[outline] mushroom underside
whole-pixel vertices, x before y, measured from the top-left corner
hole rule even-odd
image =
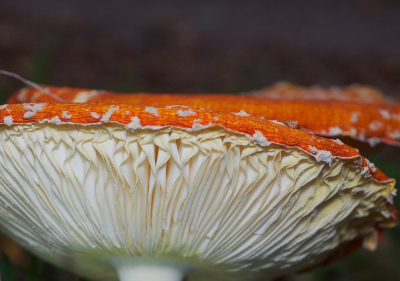
[[[97,280],[116,280],[120,264],[129,263],[137,258],[156,260],[178,265],[189,280],[243,280],[243,275],[249,280],[267,279],[309,268],[343,251],[350,242],[358,238],[364,238],[368,247],[374,247],[371,237],[375,237],[377,228],[394,225],[389,202],[393,188],[393,181],[378,181],[363,173],[359,157],[344,159],[336,157],[329,163],[319,161],[312,155],[298,148],[274,144],[263,147],[254,143],[246,136],[215,127],[194,132],[173,128],[127,130],[123,125],[109,123],[102,125],[60,125],[38,124],[1,126],[0,131],[0,223],[3,232],[43,259],[87,278]]]

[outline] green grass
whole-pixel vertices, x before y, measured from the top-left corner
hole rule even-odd
[[[7,256],[2,252],[2,257],[0,260],[0,271],[2,279],[0,280],[5,281],[14,281],[15,279],[15,272],[16,272],[15,268],[9,260]]]

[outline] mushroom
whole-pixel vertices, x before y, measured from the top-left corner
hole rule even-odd
[[[382,95],[370,88],[352,86],[348,88],[331,90],[316,88],[311,88],[310,92],[315,94],[307,95],[306,89],[292,86],[273,86],[269,92],[283,94],[283,99],[269,98],[253,96],[239,96],[219,94],[210,95],[154,94],[139,93],[133,94],[119,94],[103,91],[73,88],[42,87],[44,89],[26,88],[16,93],[9,99],[9,103],[22,102],[56,102],[60,101],[86,103],[117,103],[151,105],[156,107],[161,106],[171,106],[179,104],[197,108],[202,108],[229,113],[236,112],[243,112],[253,116],[268,120],[277,120],[283,122],[296,121],[299,128],[322,136],[333,137],[348,136],[368,143],[372,146],[381,142],[400,146],[400,104],[386,102]],[[326,100],[308,99],[316,96],[316,93],[325,93]],[[334,99],[335,93],[340,100]],[[294,95],[298,99],[291,99]]]
[[[310,87],[303,87],[286,82],[279,82],[265,88],[245,93],[244,94],[263,98],[285,100],[321,100],[350,102],[378,104],[379,103],[384,103],[388,101],[384,94],[378,89],[368,85],[359,85],[355,84],[344,87],[323,87],[318,85]]]
[[[139,106],[124,104],[88,103],[10,104],[0,107],[0,230],[41,258],[77,274],[93,280],[191,280],[267,280],[311,268],[340,257],[360,246],[374,249],[383,228],[395,226],[399,217],[393,205],[394,182],[373,166],[354,149],[344,144],[293,128],[282,123],[262,120],[241,112],[226,113],[183,106]]]

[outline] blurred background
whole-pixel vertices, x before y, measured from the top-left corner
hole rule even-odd
[[[0,0],[0,69],[14,72],[37,83],[76,87],[98,88],[112,91],[177,92],[191,93],[206,92],[238,93],[264,87],[278,81],[286,81],[303,85],[347,85],[356,83],[373,85],[400,102],[400,1],[391,0],[325,1],[309,0],[297,1],[293,0],[271,1],[259,0],[237,1],[215,1],[151,0],[146,1],[66,0]],[[378,249],[374,252],[359,250],[344,260],[314,271],[281,279],[292,281],[319,280],[400,280],[400,229],[395,228],[385,232]],[[57,269],[26,253],[5,238],[1,238],[2,254],[0,265],[3,280],[82,280]],[[365,155],[388,175],[400,181],[400,149],[381,145],[369,149],[359,143]],[[0,77],[0,102],[4,103],[11,93],[24,86],[20,81],[6,77]],[[399,196],[396,204],[400,206]]]

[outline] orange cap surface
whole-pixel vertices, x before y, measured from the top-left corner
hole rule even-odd
[[[73,102],[126,104],[159,106],[178,105],[184,105],[197,108],[201,108],[228,113],[239,112],[263,119],[283,121],[297,121],[300,128],[324,136],[349,136],[363,141],[367,141],[372,145],[381,142],[400,145],[400,105],[381,102],[376,98],[376,104],[361,102],[358,96],[350,101],[326,100],[283,100],[269,99],[252,96],[239,96],[219,94],[210,95],[204,94],[193,95],[173,94],[148,94],[144,93],[128,94],[118,94],[110,92],[73,88],[65,88],[45,87],[44,89],[52,94],[50,95],[33,88],[28,88],[16,93],[9,99],[9,103],[24,102]]]
[[[353,85],[342,87],[326,87],[318,86],[304,87],[285,82],[280,82],[268,87],[262,89],[249,92],[247,94],[263,98],[284,100],[326,100],[330,101],[334,100],[348,102],[371,103],[383,103],[387,102],[386,97],[376,88],[366,85]]]

